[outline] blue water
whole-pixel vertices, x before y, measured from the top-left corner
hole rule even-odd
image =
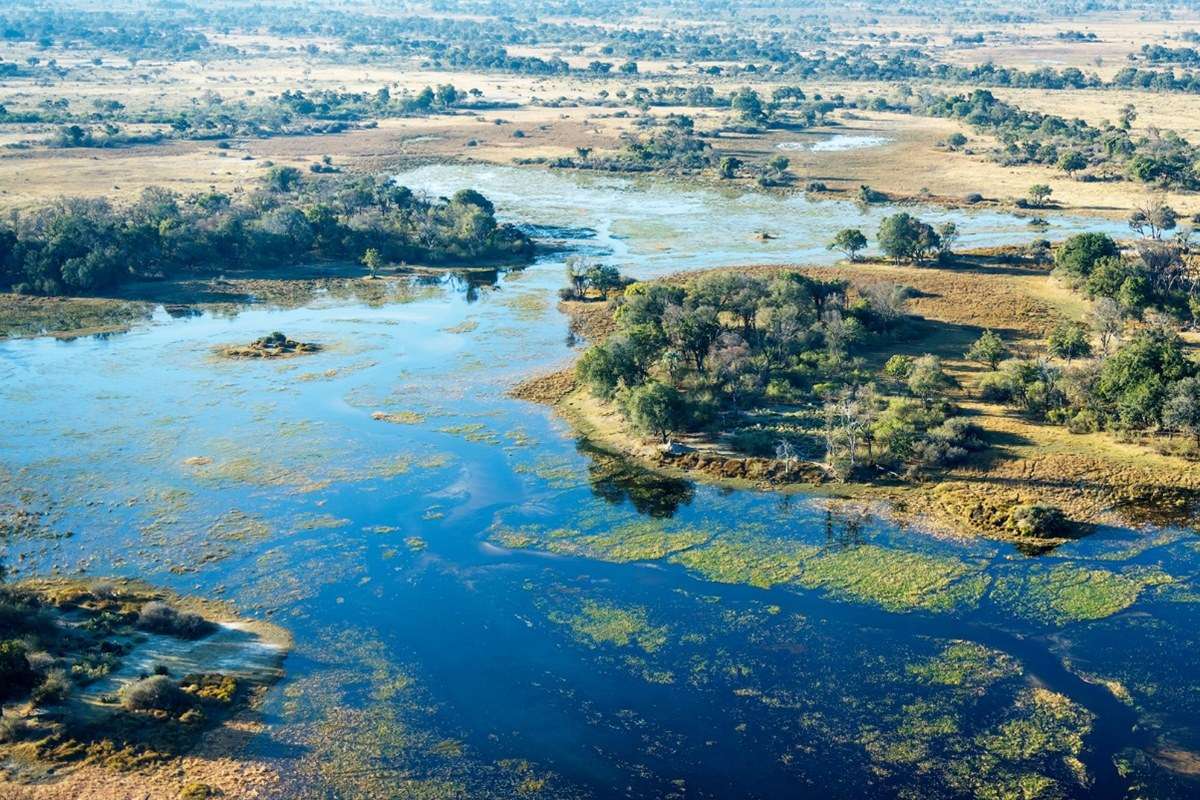
[[[435,195],[477,187],[511,220],[537,222],[562,248],[488,286],[449,277],[397,285],[385,303],[324,294],[297,308],[255,306],[183,317],[161,313],[127,333],[63,341],[48,338],[0,342],[0,501],[44,513],[45,535],[6,543],[6,561],[17,574],[137,575],[185,592],[221,597],[292,630],[296,647],[266,705],[268,728],[252,749],[286,775],[288,797],[593,797],[966,796],[1035,774],[1050,781],[1047,796],[1123,797],[1133,782],[1146,782],[1151,796],[1195,796],[1196,785],[1161,765],[1200,748],[1195,581],[1200,553],[1194,531],[1108,529],[1037,558],[995,542],[938,538],[878,519],[832,515],[818,498],[723,490],[654,478],[591,452],[547,409],[505,396],[516,381],[574,358],[566,320],[553,308],[568,254],[592,254],[639,278],[714,265],[831,262],[825,243],[843,226],[873,231],[887,210],[673,184],[484,167],[436,166],[405,173],[399,181]],[[503,532],[526,529],[551,542],[556,528],[597,534],[630,523],[800,543],[834,554],[866,545],[953,562],[990,587],[973,602],[894,610],[842,591],[713,581],[670,559],[635,564],[500,545]],[[1042,600],[1021,593],[1054,567],[1157,576],[1120,612],[1093,620],[1056,620]],[[1064,763],[1062,747],[998,758],[996,740],[1039,689],[1054,693],[1091,718],[1076,769]],[[1007,214],[915,210],[929,221],[955,220],[964,248],[1095,230],[1120,231],[1116,223],[1055,217],[1045,235]],[[976,643],[1007,666],[978,688],[922,679],[920,668],[958,640]],[[212,355],[219,345],[245,342],[273,330],[327,346],[317,355],[275,362],[230,362]],[[406,424],[375,420],[374,413],[406,414]],[[1098,682],[1119,681],[1129,701]]]

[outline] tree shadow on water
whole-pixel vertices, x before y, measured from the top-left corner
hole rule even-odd
[[[615,505],[628,500],[639,513],[660,519],[672,518],[680,507],[691,503],[695,495],[695,487],[692,482],[658,475],[611,454],[600,450],[580,439],[576,445],[578,451],[591,459],[588,466],[589,480],[593,494]]]

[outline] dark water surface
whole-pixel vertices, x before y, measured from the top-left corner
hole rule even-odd
[[[506,218],[538,222],[566,248],[487,287],[450,277],[394,285],[384,297],[319,295],[299,308],[256,308],[179,318],[162,313],[127,334],[65,341],[42,339],[0,342],[0,501],[45,511],[46,535],[6,543],[8,564],[19,574],[135,574],[186,592],[221,596],[291,629],[297,646],[266,709],[271,728],[254,745],[295,780],[287,796],[364,797],[1193,797],[1198,787],[1181,776],[1200,750],[1198,543],[1193,530],[1107,530],[1038,558],[994,542],[939,539],[867,516],[832,514],[818,498],[729,491],[652,478],[585,449],[548,410],[504,396],[518,379],[572,359],[565,319],[553,308],[567,253],[596,253],[638,278],[712,265],[831,261],[823,243],[849,224],[873,231],[886,210],[690,187],[493,168],[425,167],[399,177],[406,185],[438,195],[471,185],[493,199]],[[217,345],[245,342],[274,330],[328,346],[320,354],[277,362],[228,362],[212,357]],[[1035,238],[1024,221],[1002,214],[923,210],[926,219],[957,221],[965,248]],[[1117,226],[1092,220],[1053,219],[1048,237]]]

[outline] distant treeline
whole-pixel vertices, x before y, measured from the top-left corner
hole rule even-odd
[[[97,292],[131,280],[168,278],[186,274],[283,266],[317,259],[358,260],[370,249],[382,260],[445,265],[528,260],[534,250],[531,239],[512,225],[497,223],[492,204],[475,190],[462,190],[447,200],[424,200],[385,177],[305,179],[295,167],[275,167],[257,191],[234,195],[214,192],[184,196],[159,188],[148,188],[135,203],[115,204],[102,199],[65,199],[36,211],[16,215],[0,224],[0,288],[39,294],[77,294]]]

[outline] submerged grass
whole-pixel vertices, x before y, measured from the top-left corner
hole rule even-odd
[[[1133,569],[1120,572],[1061,564],[1051,569],[998,578],[991,594],[992,599],[1013,612],[1031,621],[1060,625],[1076,622],[1101,619],[1123,611],[1135,603],[1145,588],[1172,582],[1172,577],[1157,569]]]
[[[962,605],[976,605],[987,587],[988,578],[969,565],[955,558],[937,557],[871,545],[860,546],[826,553],[810,560],[799,577],[799,583],[809,588],[822,588],[834,594],[873,603],[892,611],[915,609],[946,610]]]
[[[623,607],[591,600],[584,600],[577,613],[569,614],[559,611],[550,612],[549,618],[553,622],[568,626],[579,640],[592,646],[609,645],[620,647],[635,645],[650,654],[662,648],[668,640],[669,627],[652,625],[648,620],[646,609],[638,606]]]
[[[791,540],[781,539],[750,532],[716,538],[705,545],[675,554],[670,560],[698,573],[707,579],[723,583],[747,584],[761,588],[769,588],[775,585],[792,582],[803,574],[805,562],[820,551],[818,547]]]

